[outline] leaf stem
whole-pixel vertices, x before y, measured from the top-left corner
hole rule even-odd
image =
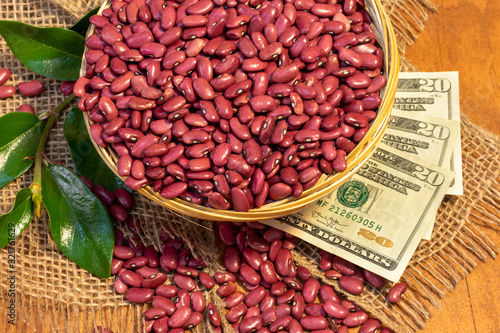
[[[57,118],[62,111],[72,102],[76,95],[72,94],[65,99],[55,108],[46,114],[51,116],[46,120],[46,124],[41,137],[36,155],[33,184],[29,187],[31,188],[33,201],[35,205],[35,210],[37,217],[41,217],[43,207],[41,189],[41,175],[42,167],[46,146],[50,132]]]

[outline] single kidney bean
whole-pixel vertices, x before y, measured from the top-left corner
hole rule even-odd
[[[116,258],[123,260],[127,260],[131,259],[135,257],[135,254],[133,250],[127,246],[115,245],[113,251],[113,256]]]
[[[4,86],[0,86],[0,99],[4,99],[12,96],[16,92],[16,88],[12,85],[2,85]]]
[[[269,331],[271,332],[286,331],[288,328],[290,324],[293,319],[290,315],[282,316],[278,315],[278,319],[269,325]]]
[[[188,321],[191,315],[192,311],[188,306],[182,306],[178,308],[177,308],[175,312],[172,314],[168,320],[168,325],[170,328],[174,328],[181,327]]]
[[[154,320],[165,317],[166,316],[166,312],[164,309],[160,308],[154,308],[154,307],[145,311],[143,315],[148,320]]]
[[[233,282],[229,282],[225,284],[224,284],[217,289],[217,293],[220,297],[224,298],[229,296],[235,292],[237,287],[235,283]]]
[[[400,301],[403,294],[407,289],[407,284],[401,282],[394,285],[393,285],[389,291],[387,298],[388,301],[392,303],[396,303]]]
[[[244,333],[248,333],[253,332],[261,328],[262,326],[262,320],[261,316],[252,316],[246,318],[242,320],[239,326],[239,332]]]
[[[362,293],[364,291],[364,287],[363,283],[356,279],[348,276],[343,276],[339,279],[339,283],[342,288],[348,292],[352,294],[358,295]]]
[[[251,285],[256,286],[260,283],[261,279],[261,277],[250,265],[244,264],[242,265],[241,265],[239,273],[244,280],[246,282]]]
[[[319,290],[319,295],[321,300],[325,303],[328,301],[333,301],[340,304],[340,299],[337,295],[332,287],[327,285],[322,285]]]
[[[350,313],[348,316],[343,319],[343,325],[344,325],[348,327],[356,327],[361,325],[367,321],[368,319],[368,315],[366,312],[362,311],[357,311]]]
[[[263,280],[267,283],[272,285],[273,284],[277,282],[278,282],[278,277],[273,263],[269,261],[264,261],[260,266],[259,270]]]
[[[335,318],[343,319],[349,315],[349,310],[344,307],[340,304],[332,300],[327,300],[323,305],[323,310],[329,315]]]
[[[222,285],[228,282],[236,282],[236,278],[234,274],[228,272],[226,273],[225,273],[218,272],[214,274],[215,281],[218,282],[216,283]]]
[[[198,277],[200,282],[205,288],[210,289],[214,287],[215,285],[215,283],[213,279],[205,272],[200,272],[199,277]]]
[[[11,72],[8,68],[0,68],[0,85],[2,85],[8,81],[11,76],[12,73]]]
[[[28,104],[23,104],[18,107],[18,112],[22,112],[31,113],[36,115],[36,114],[32,106]]]
[[[300,319],[300,323],[305,330],[312,330],[310,331],[326,329],[328,326],[328,322],[326,318],[322,316],[305,316]]]
[[[214,304],[213,303],[209,303],[207,306],[207,311],[208,317],[212,326],[216,327],[220,327],[221,323],[220,316]]]
[[[370,318],[372,319],[368,319],[360,328],[359,332],[362,333],[373,333],[378,332],[378,331],[382,326],[381,321],[375,318]]]
[[[239,304],[231,308],[226,314],[226,319],[227,319],[229,323],[235,323],[241,320],[242,318],[246,313],[248,309],[246,305],[242,303],[239,303]]]
[[[193,291],[196,287],[196,285],[195,281],[191,278],[190,277],[179,274],[174,274],[173,279],[175,283],[179,288],[184,289],[189,291]]]
[[[382,277],[368,270],[364,269],[363,272],[364,275],[367,281],[371,284],[376,288],[381,288],[385,286],[386,282],[386,280]]]
[[[172,285],[160,285],[155,288],[155,295],[158,295],[167,298],[172,298],[176,296],[178,291],[178,289],[176,286]]]
[[[239,291],[235,291],[235,292],[227,297],[226,298],[224,301],[226,308],[229,309],[233,308],[238,305],[242,303],[245,299],[246,296],[243,292]]]
[[[243,249],[242,254],[243,252],[243,257],[248,264],[253,268],[256,270],[259,270],[260,266],[264,261],[264,260],[259,252],[251,248],[247,247],[248,248]]]
[[[303,291],[302,289],[302,294],[306,303],[313,303],[319,291],[320,287],[320,282],[313,278],[309,278],[304,284]]]
[[[150,301],[153,297],[154,293],[154,289],[142,288],[129,288],[126,293],[125,298],[127,300],[130,302],[135,303],[146,303]]]
[[[240,268],[240,264],[239,259],[240,252],[237,248],[230,246],[229,246],[225,248],[223,259],[225,268],[230,272],[236,273],[238,272]]]

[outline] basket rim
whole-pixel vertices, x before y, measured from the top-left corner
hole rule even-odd
[[[352,176],[372,155],[386,130],[395,96],[400,66],[399,52],[393,27],[387,14],[383,8],[379,0],[365,0],[365,8],[374,20],[372,26],[377,35],[377,41],[384,52],[384,65],[387,82],[381,93],[382,102],[378,108],[377,117],[370,123],[370,128],[364,137],[346,157],[347,167],[343,172],[327,175],[323,174],[315,185],[307,190],[298,198],[289,197],[281,200],[266,204],[258,208],[251,209],[247,212],[240,212],[233,210],[219,210],[196,204],[191,203],[180,198],[166,199],[153,191],[151,186],[147,185],[138,190],[140,194],[162,206],[177,212],[194,218],[218,221],[255,221],[275,218],[294,213],[338,188]],[[93,145],[105,163],[121,180],[126,180],[118,174],[117,164],[118,157],[111,147],[101,147],[90,137]],[[89,118],[88,112],[83,112],[85,124],[89,135],[92,122]],[[86,65],[85,56],[83,56],[80,71],[80,76],[84,76],[86,72]],[[110,5],[111,1],[107,0],[99,8],[98,15]],[[90,24],[86,38],[93,34],[94,26]]]

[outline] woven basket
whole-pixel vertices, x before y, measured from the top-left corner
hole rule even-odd
[[[323,174],[315,185],[307,190],[298,198],[287,198],[264,205],[259,208],[252,209],[247,212],[239,212],[232,210],[219,210],[187,202],[179,198],[171,199],[164,199],[149,186],[142,187],[138,192],[153,201],[176,212],[196,218],[218,221],[255,221],[275,218],[287,215],[298,211],[338,188],[352,176],[371,156],[380,141],[387,126],[395,96],[400,63],[395,34],[392,25],[379,0],[365,0],[365,9],[370,15],[373,22],[372,26],[378,43],[384,53],[384,75],[388,82],[381,92],[382,103],[379,107],[377,116],[371,123],[370,129],[356,147],[346,156],[347,166],[345,171],[328,175]],[[111,147],[104,148],[99,146],[92,140],[93,144],[104,161],[113,172],[118,176],[117,162],[119,158]],[[86,64],[85,57],[83,57],[80,75],[84,76],[86,72]],[[87,128],[90,134],[90,127],[92,123],[85,111],[84,117]],[[100,8],[99,14],[112,3],[108,0]],[[92,24],[87,33],[87,38],[95,31]]]

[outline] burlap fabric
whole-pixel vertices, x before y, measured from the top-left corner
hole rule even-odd
[[[462,117],[462,137],[464,180],[464,196],[446,198],[439,210],[432,240],[421,243],[402,279],[409,287],[404,300],[396,305],[388,305],[385,300],[386,290],[369,289],[360,296],[351,298],[387,325],[401,332],[423,329],[431,306],[438,306],[440,298],[454,287],[467,274],[473,270],[478,260],[482,261],[497,255],[497,248],[476,226],[477,221],[496,221],[500,210],[500,184],[499,139],[474,126],[466,119]],[[113,292],[112,279],[99,279],[78,268],[61,253],[50,236],[47,215],[34,220],[16,241],[16,306],[18,320],[47,323],[53,332],[91,332],[95,326],[101,325],[115,332],[139,332],[145,306],[131,305]],[[144,225],[145,233],[141,240],[147,245],[154,245],[159,249],[159,229],[163,227],[168,232],[181,238],[206,260],[212,273],[221,269],[218,248],[212,230],[212,222],[195,220],[175,214],[137,195],[137,206],[133,214]],[[0,0],[0,19],[21,21],[40,26],[69,27],[89,10],[97,6],[99,1],[31,0]],[[7,67],[13,70],[12,84],[37,78],[42,80],[48,88],[47,92],[36,98],[15,97],[0,101],[0,115],[16,110],[20,104],[29,103],[40,113],[56,106],[63,98],[59,92],[60,82],[39,77],[28,70],[12,55],[4,41],[0,40],[0,67]],[[401,50],[413,42],[430,14],[435,8],[425,0],[387,0],[384,4],[396,28]],[[48,144],[48,158],[72,168],[71,159],[62,132],[65,115],[59,118]],[[294,252],[295,261],[309,268],[316,277],[340,290],[335,281],[327,280],[317,268],[319,254],[315,247],[301,242]],[[18,190],[30,186],[33,174],[29,172],[0,191],[0,213],[8,212]],[[3,310],[8,302],[7,253],[5,249],[0,252],[0,302]],[[213,291],[206,296],[220,308],[222,302]],[[198,331],[210,331],[208,322],[203,322]],[[402,69],[411,70],[411,66],[405,62]]]

